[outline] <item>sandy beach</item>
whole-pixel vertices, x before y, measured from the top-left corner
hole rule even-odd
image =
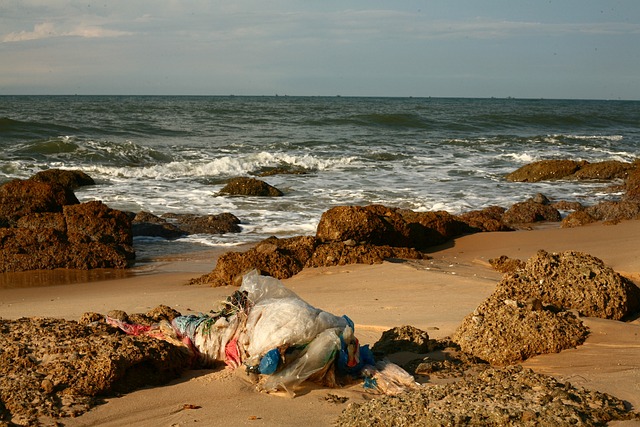
[[[490,268],[489,260],[504,255],[525,260],[541,249],[551,252],[570,250],[582,251],[602,259],[606,265],[640,284],[640,221],[627,221],[614,225],[594,225],[571,229],[545,228],[528,231],[476,234],[462,237],[429,251],[430,260],[387,262],[377,265],[352,265],[304,270],[283,283],[312,305],[338,315],[347,314],[356,324],[356,335],[363,344],[375,344],[383,331],[395,326],[410,325],[427,331],[431,339],[451,336],[465,316],[474,310],[493,290],[502,275]],[[256,392],[240,374],[226,369],[193,371],[168,385],[143,389],[107,401],[80,417],[60,420],[68,426],[118,426],[122,425],[159,426],[218,425],[330,425],[349,403],[363,401],[372,397],[358,384],[339,389],[328,389],[310,385],[293,398]],[[145,312],[161,304],[168,305],[183,313],[206,312],[235,289],[229,287],[221,288],[185,284],[192,278],[212,270],[217,253],[201,253],[194,256],[163,260],[123,273],[106,272],[96,279],[62,273],[4,275],[0,289],[0,317],[7,319],[40,316],[77,320],[85,311],[104,313],[117,308],[131,313]],[[523,362],[525,366],[580,387],[608,393],[629,403],[635,411],[640,410],[640,319],[624,322],[582,317],[591,332],[584,345],[556,354],[538,356]],[[47,286],[29,287],[29,277],[38,284]],[[346,403],[338,402],[333,396],[347,397]],[[637,425],[628,421],[611,425]]]

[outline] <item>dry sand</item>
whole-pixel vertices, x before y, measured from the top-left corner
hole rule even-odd
[[[548,228],[530,231],[503,233],[482,233],[460,238],[431,252],[432,260],[309,269],[283,282],[310,303],[333,313],[349,315],[356,322],[356,334],[362,343],[374,344],[384,330],[395,326],[412,325],[427,331],[431,338],[441,338],[452,334],[463,318],[491,293],[501,276],[489,267],[488,260],[503,255],[526,260],[540,249],[550,251],[579,250],[598,257],[615,270],[640,284],[640,221],[629,221],[614,225],[599,225],[570,229]],[[293,399],[255,392],[240,374],[221,369],[217,371],[194,371],[167,386],[144,389],[108,401],[80,417],[62,421],[69,426],[120,425],[161,426],[214,425],[330,425],[347,404],[370,398],[358,383],[344,389],[326,389],[310,386]],[[212,270],[215,254],[201,254],[184,259],[168,260],[138,269],[132,274],[102,273],[101,280],[86,281],[87,277],[66,272],[3,276],[0,281],[0,317],[9,318],[40,316],[78,319],[83,312],[92,311],[104,313],[115,308],[129,312],[145,312],[160,304],[169,305],[183,313],[207,311],[234,289],[186,285],[188,279]],[[629,402],[635,410],[640,410],[640,319],[626,323],[597,319],[584,319],[592,333],[583,346],[557,354],[537,356],[523,365],[579,386],[606,392]],[[40,285],[59,283],[51,286],[28,287],[29,277]],[[348,397],[347,403],[336,403],[332,395]],[[614,425],[637,425],[627,422]]]

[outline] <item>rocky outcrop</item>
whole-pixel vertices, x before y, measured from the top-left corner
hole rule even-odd
[[[575,172],[574,177],[579,180],[597,180],[608,181],[616,179],[626,179],[630,171],[634,168],[633,164],[612,160],[608,161],[604,161],[595,163],[588,163],[584,164]]]
[[[627,178],[625,182],[625,199],[632,201],[640,202],[640,160],[637,160],[634,164],[634,169],[630,171]]]
[[[510,181],[521,182],[537,182],[545,180],[553,180],[567,177],[577,172],[582,167],[589,163],[585,161],[563,160],[541,160],[523,166],[513,172],[506,175],[506,179]]]
[[[30,178],[29,179],[34,181],[58,184],[68,189],[73,190],[83,186],[91,185],[95,185],[95,181],[90,176],[83,172],[78,170],[49,169],[37,173]]]
[[[429,257],[412,248],[396,247],[385,245],[376,245],[366,244],[356,245],[352,241],[321,244],[317,245],[310,259],[306,262],[305,267],[326,267],[353,264],[377,264],[381,263],[385,260],[400,259],[425,259]]]
[[[158,237],[166,239],[175,239],[189,234],[174,224],[169,222],[165,219],[148,212],[141,211],[134,215],[132,219],[132,232],[134,236],[147,236]]]
[[[344,410],[335,423],[338,427],[395,426],[550,426],[565,427],[577,425],[602,426],[613,420],[637,419],[637,415],[629,411],[622,400],[607,394],[573,387],[570,383],[562,383],[550,376],[539,374],[519,366],[511,366],[506,368],[489,368],[477,375],[469,376],[458,381],[425,387],[396,396],[386,396],[351,404]]]
[[[32,180],[15,180],[0,186],[0,251],[0,272],[63,268],[83,269],[102,268],[126,268],[135,257],[130,220],[126,214],[120,211],[111,209],[99,201],[94,201],[80,204],[71,189],[57,183]]]
[[[615,223],[624,220],[640,219],[640,200],[635,200],[627,198],[620,201],[604,201],[592,206],[587,207],[581,210],[575,211],[566,216],[561,223],[561,227],[567,228],[585,225],[600,221],[610,223]]]
[[[551,307],[545,306],[538,300],[532,299],[523,301],[506,298],[502,294],[495,293],[476,308],[474,312],[466,317],[452,338],[463,351],[495,365],[504,366],[525,360],[536,355],[558,352],[565,349],[574,348],[583,343],[588,333],[587,329],[573,313],[566,311],[558,312]]]
[[[172,220],[179,229],[189,234],[214,234],[237,233],[241,232],[240,221],[235,215],[228,213],[224,213],[212,215],[178,214],[168,213],[161,216],[165,218]]]
[[[104,268],[126,268],[135,257],[132,238],[130,220],[123,212],[111,209],[100,202],[94,201],[81,204],[64,206],[64,212],[34,213],[20,218],[18,227],[0,228],[0,272],[63,268],[83,269]]]
[[[512,226],[523,224],[529,224],[542,221],[557,222],[561,220],[561,216],[558,210],[551,205],[532,200],[527,200],[527,201],[516,203],[506,210],[506,211],[502,217],[503,222]]]
[[[244,177],[239,177],[231,180],[220,190],[219,195],[253,196],[270,197],[278,197],[283,196],[283,192],[263,181],[254,178]]]
[[[484,209],[467,212],[459,215],[460,220],[464,221],[469,227],[475,231],[485,232],[506,231],[513,231],[514,229],[505,223],[502,219],[506,209],[498,206],[491,206]]]
[[[371,349],[375,355],[386,355],[401,352],[410,352],[420,354],[424,354],[432,351],[434,345],[430,341],[428,333],[410,325],[404,325],[404,326],[392,328],[383,332],[381,338],[375,343]]]
[[[506,365],[524,360],[535,355],[561,351],[581,344],[587,336],[587,329],[570,310],[575,310],[581,315],[619,320],[640,310],[640,288],[608,267],[600,260],[589,255],[571,251],[555,254],[540,251],[537,255],[529,259],[523,267],[504,275],[492,295],[471,314],[467,316],[452,338],[464,351],[496,365]]]
[[[228,252],[220,256],[213,271],[191,281],[192,284],[208,284],[215,286],[239,285],[243,275],[249,271],[255,269],[262,275],[266,275],[281,279],[289,278],[301,271],[307,261],[311,256],[315,248],[315,239],[309,236],[280,239],[273,237],[265,240],[245,252]]]
[[[85,324],[59,319],[38,318],[11,320],[0,319],[0,405],[0,424],[7,422],[11,425],[59,425],[60,418],[80,415],[99,403],[101,397],[115,395],[148,386],[156,386],[174,379],[190,366],[190,360],[182,348],[161,340],[143,336],[129,336],[101,321],[102,316],[82,316],[91,321]]]
[[[554,179],[570,179],[598,181],[624,180],[624,184],[611,187],[617,191],[625,191],[622,200],[605,201],[593,206],[584,208],[579,202],[559,202],[544,208],[533,204],[525,205],[517,204],[511,207],[502,219],[509,224],[515,224],[525,222],[537,217],[545,221],[558,221],[556,213],[550,208],[568,211],[572,211],[562,222],[561,227],[575,227],[599,221],[614,223],[623,220],[640,218],[640,160],[630,163],[615,161],[606,161],[595,163],[591,163],[584,161],[562,160],[544,160],[526,165],[507,175],[507,179],[512,181],[533,182]]]
[[[61,212],[63,206],[80,203],[75,195],[71,190],[60,185],[30,180],[21,180],[17,179],[8,182],[0,186],[0,226],[15,226],[17,220],[25,215],[33,213],[56,212]]]
[[[191,281],[192,284],[207,284],[214,286],[240,285],[241,278],[247,272],[254,269],[258,270],[262,275],[266,275],[281,279],[286,279],[300,272],[303,268],[342,265],[358,263],[369,264],[380,263],[386,259],[396,258],[409,259],[420,259],[426,256],[414,249],[372,245],[368,244],[357,244],[352,241],[345,242],[323,243],[311,236],[299,236],[281,239],[273,237],[264,240],[246,252],[228,252],[220,256],[213,271]]]
[[[353,241],[357,243],[366,243],[374,245],[386,245],[394,247],[406,247],[419,249],[439,244],[447,240],[473,231],[467,223],[444,211],[432,212],[417,212],[378,205],[367,206],[340,206],[332,208],[322,214],[316,233],[317,239],[322,243]]]
[[[614,160],[591,163],[586,161],[564,160],[542,160],[525,165],[513,172],[506,175],[506,179],[510,181],[521,182],[537,182],[545,180],[570,179],[587,180],[595,180],[608,181],[616,179],[627,179],[631,172],[638,167],[636,164],[617,161]]]
[[[602,260],[585,253],[570,251],[559,253],[550,253],[540,250],[536,255],[530,258],[523,268],[505,276],[498,285],[495,292],[502,297],[522,301],[532,298],[540,299],[544,303],[564,310],[573,309],[586,316],[619,320],[640,310],[640,289],[632,282],[605,265]]]
[[[140,211],[132,217],[133,236],[147,236],[160,237],[166,239],[173,239],[193,234],[216,234],[237,233],[241,231],[239,219],[230,213],[224,213],[216,215],[204,215],[168,213],[161,216],[157,216],[148,212]]]

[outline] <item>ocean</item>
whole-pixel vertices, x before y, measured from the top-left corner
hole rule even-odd
[[[171,242],[143,237],[135,239],[136,252],[148,255],[221,247],[257,241],[270,236],[284,237],[313,234],[322,213],[333,206],[379,204],[421,211],[445,210],[455,214],[495,205],[507,207],[541,192],[553,200],[572,200],[588,205],[621,196],[607,190],[609,183],[564,181],[536,183],[511,183],[503,176],[527,163],[543,159],[614,160],[629,162],[637,159],[640,148],[640,101],[509,99],[201,96],[0,96],[0,184],[15,178],[24,179],[48,168],[79,169],[90,175],[98,184],[75,191],[80,201],[101,200],[113,208],[136,212],[214,214],[230,212],[242,221],[242,233],[224,235],[193,235]],[[229,178],[252,175],[282,190],[285,196],[277,198],[224,197],[216,195]],[[256,176],[276,168],[292,173]]]

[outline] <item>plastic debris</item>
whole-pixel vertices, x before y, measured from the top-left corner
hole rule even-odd
[[[190,352],[199,366],[212,366],[218,363],[225,363],[231,368],[245,367],[247,373],[258,374],[259,389],[267,391],[285,390],[292,397],[295,393],[295,388],[308,379],[333,387],[339,385],[335,375],[348,379],[364,378],[366,389],[387,394],[395,394],[418,386],[412,376],[393,363],[386,361],[376,362],[368,345],[360,346],[354,334],[355,324],[346,316],[337,316],[310,305],[276,279],[253,271],[244,276],[242,286],[224,301],[221,309],[205,314],[176,317],[170,325],[166,322],[151,326],[134,325],[108,318],[108,322],[133,335],[145,334],[180,345]]]

